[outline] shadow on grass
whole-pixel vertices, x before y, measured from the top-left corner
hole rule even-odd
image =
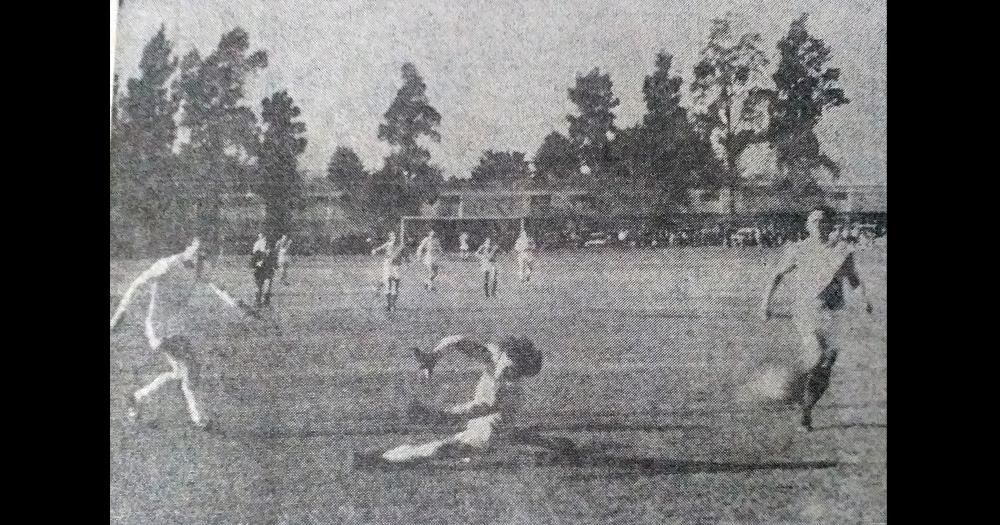
[[[426,459],[405,463],[392,463],[382,460],[378,452],[354,454],[354,468],[359,470],[440,472],[445,471],[515,471],[524,468],[563,468],[576,470],[563,479],[574,481],[710,473],[743,473],[757,471],[805,471],[832,468],[838,465],[837,461],[770,461],[748,462],[683,460],[649,457],[623,456],[612,456],[596,450],[581,450],[570,453],[536,452],[516,455],[506,461],[484,457]]]
[[[862,429],[887,429],[887,424],[883,423],[852,422],[851,422],[847,423],[837,424],[825,426],[818,426],[813,428],[814,431],[833,430]]]

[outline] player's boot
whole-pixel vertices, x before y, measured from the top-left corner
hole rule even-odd
[[[194,422],[194,426],[199,430],[203,431],[207,433],[220,433],[220,426],[216,423],[214,419],[206,417],[197,422]]]
[[[136,399],[134,393],[130,393],[126,395],[125,403],[126,409],[125,413],[127,421],[134,424],[140,417],[140,404]]]
[[[802,416],[800,425],[797,430],[801,433],[807,433],[813,431],[811,411],[810,409],[804,409]]]

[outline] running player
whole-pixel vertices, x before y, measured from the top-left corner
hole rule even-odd
[[[400,268],[402,260],[404,247],[402,242],[397,242],[395,232],[390,232],[386,243],[372,250],[372,256],[381,252],[385,254],[384,256],[382,270],[382,285],[386,298],[386,311],[390,312],[396,309],[401,281],[401,275]]]
[[[277,265],[281,272],[281,281],[283,285],[288,286],[287,273],[290,262],[290,250],[291,240],[287,235],[283,235],[276,244],[277,252]]]
[[[257,238],[251,249],[251,254],[258,252],[263,252],[267,250],[267,241],[265,236],[263,233],[259,233]]]
[[[255,313],[240,301],[234,301],[230,295],[213,283],[205,281],[204,260],[205,253],[199,240],[195,238],[189,246],[181,253],[160,259],[145,271],[128,287],[111,319],[111,331],[116,331],[136,293],[141,289],[148,288],[150,299],[145,318],[145,334],[151,349],[162,353],[170,366],[170,371],[162,373],[151,382],[129,396],[126,402],[129,420],[138,419],[140,403],[147,397],[168,382],[178,380],[191,420],[199,428],[208,428],[209,420],[200,412],[194,392],[198,379],[199,363],[193,351],[189,335],[184,325],[190,299],[197,284],[203,281],[213,293],[230,307],[239,308],[246,315],[256,317]]]
[[[426,290],[435,290],[434,282],[439,272],[438,257],[443,252],[440,240],[435,235],[435,231],[431,228],[426,237],[421,241],[416,250],[415,257],[422,260],[427,270],[427,274],[424,285]]]
[[[528,338],[508,338],[499,343],[483,344],[463,336],[450,336],[445,338],[430,353],[423,353],[417,348],[413,349],[425,377],[430,378],[437,361],[446,354],[458,352],[484,365],[484,371],[476,387],[471,401],[454,406],[442,411],[428,409],[416,403],[410,407],[410,418],[418,422],[451,423],[465,423],[463,430],[447,438],[418,445],[401,445],[382,454],[381,459],[389,462],[402,463],[437,457],[462,457],[472,453],[483,452],[502,438],[515,443],[540,446],[566,452],[575,451],[572,443],[542,437],[530,431],[519,430],[512,427],[514,417],[525,401],[521,380],[536,375],[542,367],[542,355]]]
[[[470,249],[468,242],[469,236],[467,232],[462,232],[459,237],[459,248],[462,260],[467,260],[471,254]]]
[[[272,293],[273,280],[277,264],[277,257],[276,250],[269,246],[264,238],[263,250],[258,248],[259,241],[254,246],[250,261],[250,267],[253,271],[254,278],[257,290],[256,294],[255,307],[260,308],[263,306],[269,306]]]
[[[534,258],[535,244],[533,240],[529,237],[525,229],[522,229],[513,249],[517,252],[518,270],[518,275],[521,281],[526,282],[530,280]]]
[[[844,284],[858,290],[870,315],[873,308],[859,275],[853,250],[838,248],[826,242],[825,213],[821,210],[814,210],[808,217],[806,225],[808,235],[806,239],[790,247],[769,280],[761,303],[761,313],[765,322],[771,318],[770,307],[776,288],[786,275],[795,272],[797,282],[792,317],[802,339],[802,348],[794,371],[795,379],[791,386],[791,395],[802,406],[801,431],[812,431],[812,410],[829,385],[830,375],[839,350],[832,345],[833,312],[844,309]]]
[[[496,295],[497,283],[497,273],[496,260],[499,247],[492,245],[491,239],[487,237],[482,245],[478,247],[474,254],[480,261],[481,265],[481,269],[484,275],[484,286],[485,296],[488,298]]]

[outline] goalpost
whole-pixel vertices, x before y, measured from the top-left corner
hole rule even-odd
[[[512,229],[516,226],[518,230],[526,228],[528,217],[522,214],[515,215],[467,216],[459,217],[449,216],[445,217],[413,215],[403,216],[400,221],[399,236],[401,240],[406,238],[406,232],[421,229],[416,235],[421,235],[430,227],[437,226],[446,230],[459,230],[465,228],[480,230],[485,228],[495,230],[505,227]]]

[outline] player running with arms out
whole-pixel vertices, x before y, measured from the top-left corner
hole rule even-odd
[[[832,344],[833,313],[845,308],[844,291],[845,284],[857,290],[864,302],[867,313],[871,314],[873,309],[858,271],[854,250],[835,247],[826,241],[826,217],[823,210],[815,210],[808,215],[806,226],[808,236],[802,241],[790,247],[772,274],[763,295],[761,314],[765,322],[771,318],[770,306],[777,287],[784,278],[793,273],[796,282],[793,287],[794,301],[792,319],[802,339],[801,351],[793,372],[794,376],[791,386],[791,395],[802,406],[801,431],[812,431],[812,410],[829,385],[831,371],[839,351]]]
[[[435,280],[439,272],[439,268],[438,259],[443,250],[440,240],[435,235],[435,231],[431,228],[428,233],[419,244],[415,252],[415,257],[423,262],[426,267],[427,273],[424,286],[428,290],[435,290]]]
[[[461,457],[486,451],[500,438],[515,443],[540,446],[565,452],[574,450],[573,445],[565,441],[544,438],[530,431],[516,429],[512,426],[516,413],[524,404],[523,379],[538,374],[542,365],[542,354],[529,339],[510,337],[498,343],[480,343],[463,335],[445,337],[432,351],[425,353],[414,347],[413,351],[426,378],[430,378],[439,359],[456,352],[484,365],[484,370],[470,401],[440,411],[429,409],[415,403],[410,410],[410,418],[419,422],[444,423],[465,423],[463,430],[447,438],[417,445],[405,444],[387,451],[380,456],[382,460],[395,463],[411,462],[436,457]]]
[[[194,352],[183,320],[189,309],[189,302],[197,284],[204,283],[210,291],[227,305],[240,310],[247,316],[256,317],[255,313],[241,301],[237,302],[226,292],[213,283],[205,280],[204,269],[204,248],[197,238],[181,253],[160,259],[136,278],[127,289],[110,321],[111,330],[116,331],[120,325],[130,304],[139,290],[148,289],[150,298],[144,322],[145,334],[152,350],[162,353],[170,367],[170,371],[162,373],[148,384],[127,397],[128,418],[133,421],[138,418],[140,405],[144,399],[168,382],[179,381],[191,420],[199,428],[207,428],[209,422],[199,409],[194,392],[198,379],[199,364]]]
[[[518,269],[518,274],[521,281],[526,282],[530,280],[533,268],[535,245],[534,241],[528,234],[525,229],[522,229],[518,238],[515,243],[514,249],[517,253]]]
[[[382,280],[381,285],[384,291],[386,298],[386,312],[391,312],[395,310],[398,299],[401,280],[401,265],[403,256],[404,246],[402,242],[397,242],[396,236],[394,232],[390,232],[386,243],[372,250],[371,254],[375,255],[380,253],[384,253],[382,269]]]
[[[496,296],[497,282],[497,269],[496,262],[499,246],[493,245],[490,238],[486,238],[482,245],[481,244],[473,254],[480,260],[482,270],[484,277],[484,291],[487,298]]]

